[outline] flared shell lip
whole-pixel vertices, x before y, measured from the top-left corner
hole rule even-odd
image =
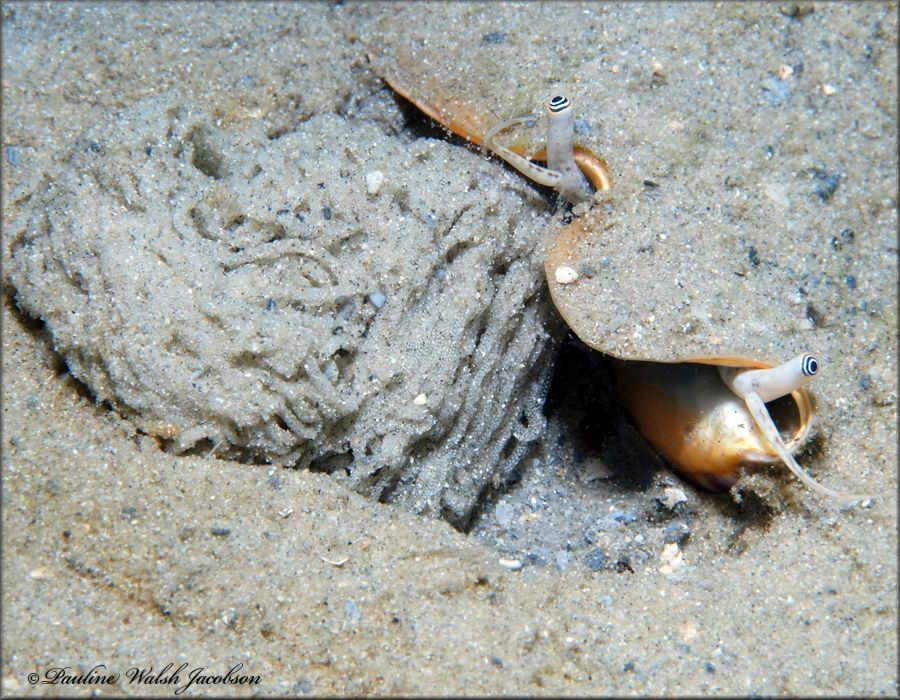
[[[474,126],[487,121],[473,110],[457,103],[449,103],[438,106],[419,96],[396,76],[382,70],[379,75],[392,89],[414,105],[429,117],[460,137],[478,146],[483,146],[484,131]],[[611,189],[613,182],[607,163],[589,149],[576,143],[573,149],[575,161],[595,191],[605,191]],[[546,148],[528,155],[520,145],[515,144],[509,147],[514,152],[535,161],[546,161]]]

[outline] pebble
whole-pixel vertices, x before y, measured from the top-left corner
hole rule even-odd
[[[231,534],[230,528],[226,527],[213,527],[210,531],[212,535],[216,536],[220,536],[222,537],[227,536]]]
[[[485,43],[496,44],[500,44],[504,42],[508,36],[506,32],[496,31],[488,33],[482,35],[482,39]]]
[[[605,553],[599,548],[594,548],[587,554],[586,562],[589,569],[594,572],[600,571],[604,566],[607,558]]]
[[[569,567],[570,561],[570,554],[565,551],[561,550],[556,553],[555,558],[555,562],[557,570],[563,570]]]
[[[574,282],[579,276],[577,271],[569,266],[563,265],[556,268],[555,277],[557,283],[565,285]]]
[[[21,151],[18,147],[14,146],[8,146],[6,149],[6,158],[9,163],[14,167],[18,167],[20,160]]]
[[[671,574],[683,567],[685,563],[680,549],[678,545],[674,543],[670,543],[665,545],[660,555],[659,562],[660,560],[659,572],[665,574]]]
[[[345,614],[350,624],[355,625],[361,620],[361,611],[353,599],[347,599],[345,603]]]
[[[674,543],[681,546],[691,535],[691,531],[687,524],[680,521],[675,521],[666,526],[663,534],[665,543]]]
[[[420,393],[413,399],[413,403],[418,406],[423,406],[427,404],[427,397],[425,393]]]
[[[514,511],[512,506],[505,502],[500,502],[495,508],[495,517],[499,525],[504,528],[508,527],[514,516]]]
[[[523,566],[521,561],[509,559],[502,558],[497,561],[501,566],[507,569],[514,571],[520,570]]]
[[[369,302],[374,306],[379,309],[383,307],[386,302],[387,298],[385,294],[379,291],[369,293],[368,298]]]
[[[606,596],[601,597],[598,601],[599,604],[606,607],[611,607],[613,602],[611,596],[606,595]]]
[[[377,194],[385,178],[383,171],[377,170],[366,174],[365,179],[366,181],[367,193],[371,195]]]
[[[673,509],[680,503],[687,502],[687,497],[683,489],[676,487],[666,487],[664,490],[664,497],[662,501],[667,508]]]
[[[786,64],[782,64],[776,69],[775,74],[778,79],[783,81],[788,79],[793,75],[794,71],[792,67]]]

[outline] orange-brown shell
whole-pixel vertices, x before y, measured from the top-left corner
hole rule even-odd
[[[703,487],[714,491],[728,488],[739,479],[741,468],[752,468],[767,464],[779,464],[782,460],[763,437],[740,399],[725,386],[708,357],[705,364],[672,364],[634,361],[617,363],[617,390],[630,417],[645,439],[686,478]],[[808,434],[812,415],[811,401],[805,388],[799,388],[789,395],[769,404],[770,413],[791,451],[804,442]],[[740,360],[740,366],[767,367],[767,363]],[[728,364],[737,363],[737,358],[722,358]]]
[[[436,96],[429,100],[417,92],[410,84],[406,83],[390,70],[385,70],[381,76],[393,90],[412,103],[427,115],[455,134],[478,146],[482,146],[484,134],[499,120],[489,112],[476,110],[469,103]],[[595,190],[609,190],[612,186],[612,179],[605,161],[585,147],[575,143],[574,150],[574,159]],[[514,152],[536,161],[546,161],[546,148],[535,149],[529,147],[529,143],[521,137],[506,146]]]

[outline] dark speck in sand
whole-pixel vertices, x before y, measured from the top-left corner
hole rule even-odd
[[[656,182],[648,179],[644,179],[646,180],[643,180],[643,185],[648,188],[658,188],[659,184]]]
[[[507,37],[507,33],[499,31],[496,31],[488,33],[482,35],[482,39],[485,43],[496,44],[500,44],[504,42]]]
[[[210,531],[212,535],[216,536],[223,537],[227,536],[231,534],[231,529],[227,527],[213,527]]]
[[[137,509],[133,506],[129,506],[122,509],[122,518],[128,521],[134,521],[137,517]]]
[[[277,308],[277,304],[275,300],[273,298],[269,298],[266,307],[267,311],[273,311]]]
[[[632,574],[636,573],[628,560],[623,558],[616,562],[616,569],[617,573],[625,573],[626,571]]]
[[[754,267],[759,265],[760,261],[757,249],[751,245],[748,249],[748,258],[750,262]]]
[[[20,156],[21,152],[19,148],[15,146],[10,146],[6,148],[6,156],[7,160],[13,167],[17,167],[20,162]]]
[[[490,660],[491,664],[499,668],[503,668],[503,664],[502,659],[496,656],[492,656]]]
[[[331,207],[327,205],[324,205],[322,211],[322,213],[325,220],[330,220],[333,215],[333,211]]]
[[[846,285],[849,289],[856,289],[857,284],[855,277],[851,275],[847,275],[844,280]]]
[[[859,379],[859,383],[860,387],[864,390],[868,390],[871,386],[872,382],[870,374],[863,374]]]
[[[807,318],[811,323],[813,327],[817,327],[821,326],[823,321],[823,317],[819,311],[811,303],[807,303],[806,312],[805,314]]]
[[[830,241],[830,245],[836,250],[840,250],[844,245],[852,242],[854,238],[854,232],[850,229],[844,229],[837,236],[833,236]]]
[[[710,662],[705,662],[704,665],[704,669],[707,673],[714,674],[716,670],[716,668],[714,664]]]
[[[549,556],[551,555],[550,549],[545,547],[540,547],[527,553],[527,558],[530,563],[537,565],[543,566],[547,565]]]
[[[841,180],[841,176],[839,172],[828,173],[820,169],[812,169],[809,174],[818,181],[814,188],[813,193],[819,197],[822,201],[826,201],[830,200],[837,188]]]

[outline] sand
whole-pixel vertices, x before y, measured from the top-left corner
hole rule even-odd
[[[878,494],[869,507],[848,507],[816,497],[780,469],[749,477],[734,494],[707,494],[683,482],[637,442],[604,386],[605,364],[576,345],[563,344],[544,440],[522,463],[519,483],[491,496],[469,535],[403,507],[366,498],[329,474],[166,451],[132,421],[100,402],[65,370],[44,326],[18,310],[8,287],[3,310],[3,563],[2,688],[6,694],[84,695],[85,685],[32,684],[28,675],[70,666],[72,674],[119,675],[102,693],[172,695],[173,685],[132,683],[129,669],[179,668],[181,688],[194,670],[220,675],[240,663],[246,684],[190,685],[190,694],[606,694],[897,695],[896,200],[896,4],[779,8],[775,5],[731,6],[709,21],[712,5],[629,5],[604,8],[602,21],[615,26],[626,69],[651,80],[654,49],[672,66],[685,55],[677,44],[678,28],[688,26],[740,66],[759,52],[787,53],[804,31],[823,35],[783,63],[804,66],[803,99],[779,97],[794,121],[813,125],[790,135],[791,154],[846,174],[830,200],[788,192],[788,212],[798,229],[850,222],[833,235],[835,275],[854,277],[854,287],[822,296],[838,306],[821,311],[813,334],[834,366],[828,383],[814,384],[820,435],[798,458],[824,483]],[[176,87],[229,129],[254,119],[287,133],[319,113],[354,114],[413,139],[428,126],[406,126],[412,109],[396,106],[371,70],[358,40],[392,5],[5,5],[3,9],[3,214],[5,230],[81,132],[138,99]],[[610,140],[623,158],[628,131],[640,133],[625,86],[610,80],[604,95],[624,115]],[[671,79],[662,88],[673,110],[704,119],[687,82]],[[785,218],[783,188],[765,196],[776,203],[738,212],[773,230]],[[838,99],[842,115],[833,140],[814,129],[823,97]],[[718,169],[731,148],[725,138],[704,147]],[[650,162],[653,141],[634,138],[635,163]],[[543,44],[523,41],[518,54],[539,63]],[[758,80],[778,98],[777,63]],[[760,85],[729,81],[724,65],[724,91],[760,90]],[[682,164],[685,153],[672,144],[659,148],[672,164]],[[524,10],[498,5],[491,21],[502,28],[505,14]],[[615,471],[623,463],[640,466],[632,475]],[[529,206],[548,207],[538,192]]]

